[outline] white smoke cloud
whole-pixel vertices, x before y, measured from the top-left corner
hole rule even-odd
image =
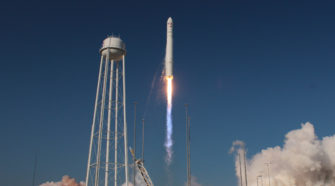
[[[84,182],[79,182],[78,184],[75,179],[70,177],[66,175],[64,176],[63,176],[61,181],[57,182],[52,182],[54,181],[44,183],[39,186],[86,186]]]
[[[139,171],[136,171],[136,175],[135,178],[136,182],[136,186],[147,186],[142,176]],[[133,183],[132,182],[128,182],[128,186],[133,186]],[[126,183],[123,183],[122,186],[126,186]]]
[[[191,176],[191,186],[202,186],[202,184],[198,183],[197,178],[193,176]],[[184,185],[187,186],[187,182],[186,181]]]
[[[283,147],[277,146],[268,148],[255,155],[249,160],[247,161],[248,179],[248,186],[257,186],[257,176],[260,185],[268,186],[270,181],[271,186],[335,186],[335,135],[320,139],[315,135],[314,126],[308,122],[306,124],[302,124],[300,129],[290,131],[286,136]],[[239,180],[240,179],[239,168],[236,166],[236,174]],[[269,163],[269,172],[265,163]],[[237,161],[234,165],[238,165]]]

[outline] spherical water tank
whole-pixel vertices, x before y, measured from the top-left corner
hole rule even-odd
[[[115,60],[119,60],[121,59],[124,54],[125,56],[126,51],[125,49],[125,45],[122,40],[118,37],[111,36],[107,38],[103,41],[102,47],[100,50],[101,55],[106,56],[107,56],[108,52],[109,54],[110,59]]]

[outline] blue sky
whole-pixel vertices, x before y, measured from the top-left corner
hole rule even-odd
[[[174,122],[174,158],[171,168],[173,175],[173,185],[183,185],[186,177],[184,104],[189,103],[192,129],[192,173],[204,186],[235,185],[233,156],[227,153],[233,141],[239,139],[246,142],[249,157],[267,147],[282,144],[283,136],[290,130],[300,127],[300,123],[309,121],[313,123],[319,136],[334,135],[335,77],[334,73],[335,45],[334,2],[283,1],[279,2],[263,1],[161,1],[26,1],[19,0],[3,2],[0,8],[0,87],[0,149],[0,185],[28,185],[32,183],[32,175],[34,155],[38,151],[37,183],[53,180],[57,181],[66,174],[84,181],[92,116],[98,72],[99,52],[102,40],[112,33],[120,35],[127,47],[127,104],[129,132],[132,132],[133,111],[132,102],[137,101],[139,121],[146,111],[146,166],[155,185],[164,185],[167,180],[164,161],[165,103],[162,87],[158,82],[146,107],[146,102],[155,73],[160,75],[165,49],[166,19],[171,16],[174,20],[174,71],[175,93],[173,110]]]

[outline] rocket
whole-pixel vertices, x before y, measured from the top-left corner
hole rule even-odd
[[[166,45],[165,62],[165,77],[168,78],[173,78],[173,21],[171,17],[169,17],[167,23],[167,32]]]

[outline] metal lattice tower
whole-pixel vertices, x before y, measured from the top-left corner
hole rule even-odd
[[[124,183],[128,186],[128,167],[127,134],[126,109],[126,95],[125,72],[125,53],[126,55],[125,45],[120,38],[111,36],[105,39],[100,50],[101,57],[95,103],[92,125],[90,142],[88,159],[86,177],[86,186],[107,186],[112,185],[116,186]],[[114,154],[110,153],[111,148],[114,152]],[[114,123],[114,128],[110,126]]]

